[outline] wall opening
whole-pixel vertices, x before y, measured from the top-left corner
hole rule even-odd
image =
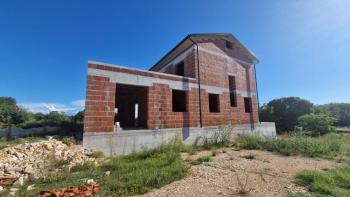
[[[226,40],[225,43],[227,49],[233,49],[233,43],[229,41]]]
[[[184,61],[182,61],[176,65],[176,75],[183,76],[184,76]]]
[[[217,94],[208,94],[209,106],[209,112],[220,112],[220,108],[219,95]]]
[[[115,122],[119,122],[121,128],[125,130],[130,129],[147,129],[147,97],[148,89],[147,87],[128,85],[120,84],[116,84],[116,113]]]
[[[245,110],[246,113],[251,113],[252,111],[252,102],[250,97],[246,97],[244,98]]]
[[[185,112],[187,111],[186,98],[186,92],[184,91],[176,90],[172,90],[172,111],[175,112]]]
[[[235,76],[229,76],[229,84],[230,100],[230,106],[233,107],[237,107],[236,91],[236,85]]]

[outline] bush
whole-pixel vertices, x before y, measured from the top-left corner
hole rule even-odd
[[[306,170],[299,173],[296,177],[296,182],[297,184],[308,188],[308,190],[314,193],[319,195],[336,196],[349,196],[350,192],[350,168],[339,168],[334,170],[326,171],[320,171]]]
[[[93,151],[91,155],[91,157],[96,158],[103,158],[104,157],[104,153],[100,151]]]
[[[212,156],[204,156],[197,159],[197,161],[201,163],[205,162],[209,162],[213,160]]]
[[[349,127],[350,125],[350,103],[330,103],[328,104],[315,106],[315,110],[317,113],[321,113],[326,114],[330,116],[334,117],[337,119],[336,124],[337,127]]]
[[[333,126],[336,120],[336,119],[327,115],[323,114],[315,114],[311,113],[311,114],[304,115],[298,118],[298,123],[307,134],[314,136],[324,135],[325,134],[336,131],[336,128]]]
[[[281,133],[284,132],[293,131],[295,126],[297,125],[297,121],[298,117],[303,115],[308,114],[313,112],[313,105],[310,101],[296,97],[286,97],[284,98],[275,99],[264,105],[260,108],[259,113],[260,120],[263,122],[275,122],[276,126],[277,132]]]
[[[75,137],[64,137],[61,139],[62,143],[66,144],[68,146],[75,145],[76,143],[75,139],[73,138]]]
[[[230,140],[233,130],[233,126],[231,125],[220,125],[217,131],[215,130],[212,134],[211,136],[203,136],[203,147],[207,149],[209,149],[213,147],[221,147],[226,146],[229,144]]]
[[[332,157],[337,155],[341,153],[341,144],[336,140],[330,137],[318,138],[314,138],[302,135],[292,135],[284,137],[270,138],[262,137],[253,133],[248,135],[242,135],[237,138],[237,141],[240,147],[247,149],[257,149],[280,153],[280,154],[289,156],[292,155],[301,155],[311,157]]]

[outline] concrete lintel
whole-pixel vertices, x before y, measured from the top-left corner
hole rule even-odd
[[[154,83],[170,85],[169,86],[171,89],[182,90],[189,90],[199,87],[197,83],[177,81],[173,80],[163,79],[133,74],[118,72],[109,71],[98,69],[92,68],[88,68],[88,75],[93,76],[97,76],[108,77],[110,80],[110,82],[129,85],[145,86],[148,87],[153,86]],[[201,84],[201,88],[206,90],[209,93],[217,94],[228,93],[230,89],[226,88]],[[256,95],[256,92],[249,92],[240,90],[236,90],[236,94],[240,94],[244,97],[251,95]]]
[[[96,61],[88,60],[88,64],[94,64],[106,66],[119,68],[131,70],[136,71],[147,73],[150,73],[160,75],[171,77],[173,77],[181,79],[196,80],[196,78],[182,76],[176,75],[165,73],[158,72],[145,70],[134,68],[124,66],[113,64],[112,64],[101,62]]]

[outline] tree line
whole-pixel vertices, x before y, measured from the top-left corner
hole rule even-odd
[[[308,100],[297,97],[285,97],[283,98],[275,99],[260,107],[259,111],[260,121],[265,122],[275,122],[277,131],[279,133],[292,132],[302,130],[308,132],[312,135],[320,135],[334,131],[335,131],[335,127],[350,127],[350,103],[332,103],[321,105],[316,105]]]
[[[79,112],[75,115],[71,116],[55,111],[53,111],[47,114],[39,113],[34,113],[27,110],[17,105],[17,103],[15,99],[11,97],[0,97],[0,128],[5,129],[10,129],[14,127],[25,128],[30,128],[48,126],[58,126],[64,128],[68,130],[82,130],[83,120],[83,115],[84,115],[83,111]]]
[[[283,98],[275,99],[260,107],[259,111],[260,121],[265,122],[276,122],[277,133],[293,132],[301,129],[310,132],[310,134],[315,135],[323,134],[334,131],[336,127],[350,127],[350,103],[332,103],[321,105],[316,105],[309,101],[298,97],[285,97]],[[84,112],[80,111],[75,115],[71,116],[55,111],[53,111],[47,114],[30,112],[18,106],[16,100],[10,97],[0,97],[0,128],[7,129],[14,127],[25,128],[30,128],[46,126],[59,126],[66,131],[73,131],[82,130]]]

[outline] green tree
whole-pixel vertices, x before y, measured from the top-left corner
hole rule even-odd
[[[298,125],[302,127],[303,131],[313,136],[323,135],[328,133],[333,132],[337,129],[333,126],[336,121],[336,119],[330,116],[323,114],[318,114],[310,113],[312,114],[307,114],[299,117],[298,120]]]
[[[47,122],[56,123],[70,122],[71,121],[71,117],[63,113],[61,113],[57,111],[53,111],[49,113],[45,118]]]
[[[276,123],[276,128],[278,133],[287,132],[293,131],[295,126],[297,125],[298,117],[309,113],[313,112],[313,105],[310,101],[296,97],[286,97],[284,98],[275,99],[264,105],[260,108],[259,116],[261,121],[274,122]]]
[[[79,112],[73,116],[73,119],[75,123],[81,123],[82,124],[84,120],[84,110]]]
[[[6,135],[4,136],[9,140],[11,128],[15,125],[21,122],[22,120],[21,113],[20,115],[21,109],[17,106],[16,101],[16,100],[10,97],[0,97],[0,128],[6,129],[7,131]]]
[[[337,119],[335,125],[339,127],[349,127],[350,125],[350,103],[328,103],[330,104],[321,105],[317,105],[315,108],[316,112],[326,114],[333,117]]]

